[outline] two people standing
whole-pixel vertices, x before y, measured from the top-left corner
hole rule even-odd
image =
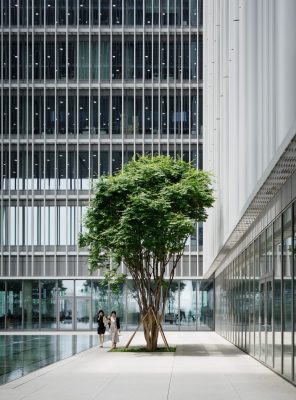
[[[106,318],[104,314],[103,310],[99,310],[97,319],[98,325],[97,331],[99,336],[100,342],[100,347],[103,347],[104,337],[107,325],[109,328],[110,338],[112,345],[112,349],[117,347],[116,346],[119,341],[120,321],[118,317],[116,316],[116,312],[112,310],[110,317]]]

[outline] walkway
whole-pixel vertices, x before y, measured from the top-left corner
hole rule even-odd
[[[168,332],[167,337],[170,344],[177,344],[177,354],[113,353],[108,353],[108,348],[94,348],[62,361],[39,370],[19,379],[0,387],[0,400],[7,400],[130,400],[225,400],[235,400],[239,399],[250,400],[296,400],[296,388],[213,332]],[[143,344],[142,334],[137,334],[133,344]],[[121,344],[125,343],[131,332],[121,334]]]

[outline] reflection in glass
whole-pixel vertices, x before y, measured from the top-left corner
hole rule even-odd
[[[265,283],[265,287],[266,295],[265,293],[266,303],[265,329],[266,331],[266,362],[269,366],[273,367],[273,343],[272,322],[272,301],[273,297],[272,288],[272,281],[268,279]]]
[[[5,328],[5,322],[6,308],[5,289],[5,281],[0,281],[0,330],[6,329]]]
[[[109,9],[110,4],[109,0],[101,0],[101,16],[100,14],[101,21],[101,25],[109,25]]]
[[[22,329],[22,310],[23,300],[22,281],[7,281],[7,291],[6,298],[7,310],[6,319],[7,329]]]
[[[294,271],[294,278],[293,276],[294,282],[293,281],[294,286],[294,302],[293,306],[294,312],[293,318],[294,324],[293,331],[294,329],[294,348],[295,350],[296,338],[296,205],[294,202],[293,207],[293,219],[294,223],[293,230],[294,235],[293,240],[293,251]],[[294,349],[294,380],[296,383],[296,352]]]
[[[281,216],[274,222],[273,249],[273,254],[274,276],[274,300],[273,298],[274,314],[273,326],[274,332],[274,367],[277,372],[281,373],[281,342],[282,344],[281,335],[281,321],[282,317],[281,308],[281,291],[282,257],[281,222]]]
[[[38,329],[39,327],[39,280],[25,280],[23,284],[24,298],[24,329]]]
[[[165,314],[164,314],[162,323],[165,329],[176,329],[176,326],[180,325],[179,324],[179,298],[178,300],[179,294],[179,283],[177,282],[172,282],[169,292],[166,304],[165,310]]]
[[[78,296],[91,296],[91,281],[89,280],[75,280],[75,295]]]
[[[134,283],[131,281],[127,281],[127,329],[135,328],[139,323],[140,319],[140,315],[139,308],[136,298],[136,294],[135,287]]]
[[[69,296],[73,296],[74,294],[74,281],[72,280],[61,280],[59,281],[58,282],[58,295],[61,297]]]
[[[254,338],[255,350],[255,356],[259,358],[260,354],[260,344],[259,340],[260,330],[260,268],[259,247],[259,239],[257,239],[254,244],[254,251],[255,263],[254,267],[255,275],[255,282],[254,280],[255,288],[254,287],[255,294],[254,303],[255,319],[255,334]]]
[[[92,300],[93,302],[92,307],[93,311],[92,320],[92,326],[93,328],[97,328],[97,317],[99,310],[103,310],[106,316],[107,316],[110,311],[108,305],[109,303],[108,286],[104,285],[105,286],[101,285],[99,281],[93,281],[92,284]]]
[[[282,246],[283,262],[283,319],[282,324],[283,338],[283,374],[290,379],[292,378],[292,304],[292,272],[293,268],[292,261],[292,208],[290,207],[283,213],[283,248]]]
[[[249,284],[250,296],[249,302],[250,306],[250,311],[249,315],[250,321],[250,354],[254,355],[254,325],[255,321],[254,300],[255,295],[254,290],[254,247],[252,243],[249,247],[249,272],[250,280]]]
[[[197,330],[210,330],[214,329],[214,287],[212,281],[199,281],[198,283],[199,287],[197,287]]]
[[[89,330],[90,328],[91,312],[91,299],[89,298],[76,298],[76,329],[81,330],[79,329]]]
[[[180,284],[180,326],[182,330],[196,330],[196,320],[197,316],[196,303],[196,281],[189,281],[181,281]]]
[[[56,300],[57,292],[56,287],[57,281],[53,280],[45,280],[41,281],[40,285],[41,304],[40,302],[41,322],[41,328],[48,329],[57,329],[56,316]]]
[[[73,299],[71,298],[59,298],[59,325],[60,329],[65,330],[69,330],[73,328],[72,324],[73,322]]]
[[[125,295],[124,286],[120,284],[119,290],[114,291],[110,290],[110,304],[109,313],[110,313],[114,310],[119,318],[120,319],[122,328],[123,328],[123,324],[125,320],[125,312],[126,308],[125,299],[124,293]]]

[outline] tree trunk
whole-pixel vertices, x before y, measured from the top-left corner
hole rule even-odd
[[[150,311],[146,318],[145,318],[143,322],[144,334],[147,346],[148,351],[155,351],[157,348],[159,329],[154,317],[153,313]],[[159,318],[158,313],[155,313],[156,317],[159,322]],[[144,313],[143,317],[144,317],[146,313]]]

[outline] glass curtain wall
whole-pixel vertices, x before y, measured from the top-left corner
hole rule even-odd
[[[86,276],[87,272],[86,254],[81,254],[76,244],[78,235],[82,228],[81,220],[95,181],[100,176],[116,173],[133,156],[144,154],[160,154],[180,157],[202,169],[201,103],[202,90],[199,86],[202,34],[197,27],[203,5],[195,0],[156,1],[140,0],[124,1],[86,0],[80,1],[48,0],[45,8],[43,1],[16,0],[1,2],[0,7],[2,29],[0,36],[0,77],[2,88],[0,99],[0,187],[1,194],[0,211],[0,276],[23,277]],[[50,323],[52,327],[61,324],[61,314],[70,316],[77,305],[71,297],[54,299],[54,290],[43,290],[39,304],[43,306],[40,321],[35,320],[36,311],[22,315],[23,323],[34,328],[35,324]],[[188,242],[179,278],[202,276],[202,239],[196,245],[197,229],[202,233],[202,227],[196,227],[196,232]],[[194,297],[197,288],[183,290],[180,301],[185,314],[179,322],[183,328],[193,326],[197,307],[190,306],[186,296]],[[32,305],[30,301],[31,287],[25,287],[20,298],[15,293],[8,302],[12,315],[11,326],[16,326],[19,319],[16,302],[33,307],[35,299],[32,292]],[[87,299],[81,299],[79,306],[83,315]],[[69,325],[79,323],[69,317]],[[59,255],[45,255],[49,251]],[[171,27],[165,33],[162,27]]]
[[[11,1],[4,1],[2,7],[3,26],[25,26],[33,24],[36,26],[42,26],[45,24],[51,26],[77,26],[75,25],[85,26],[89,25],[94,26],[100,25],[107,26],[122,26],[137,25],[172,26],[197,26],[197,23],[202,24],[202,16],[198,14],[198,10],[202,9],[202,4],[201,0],[177,0],[173,1],[161,0],[114,0],[111,5],[110,0],[82,0],[77,3],[76,1],[54,0],[47,0],[47,9],[44,8],[43,0],[15,0]],[[16,6],[19,6],[19,12]]]
[[[122,322],[122,329],[132,330],[136,328],[140,320],[140,315],[133,281],[129,280],[115,292],[110,287],[103,285],[100,280],[88,279],[51,279],[37,280],[25,279],[27,280],[9,281],[0,280],[0,330],[15,330],[21,329],[30,330],[89,330],[96,329],[98,312],[102,309],[108,316],[114,309]],[[169,295],[163,320],[164,329],[175,330],[214,330],[214,290],[213,281],[206,281],[185,279],[174,281]]]
[[[296,310],[295,275],[296,266],[295,249],[296,203],[293,203],[280,215],[219,275],[215,278],[216,294],[216,320],[216,331],[245,350],[289,380],[296,382],[296,351],[294,347]]]

